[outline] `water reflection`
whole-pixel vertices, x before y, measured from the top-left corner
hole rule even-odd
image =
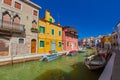
[[[70,57],[70,56],[63,55],[63,56],[55,60],[48,62],[33,61],[29,62],[25,62],[17,64],[4,66],[0,67],[0,80],[98,80],[98,76],[99,78],[101,71],[102,73],[102,69],[100,72],[100,70],[96,71],[89,71],[83,63],[84,58],[87,53],[80,53],[75,56]]]
[[[103,70],[102,69],[98,71],[99,70],[93,71],[91,71],[86,68],[83,63],[84,62],[80,62],[76,63],[70,66],[74,69],[70,72],[68,72],[68,73],[60,69],[58,69],[48,70],[41,75],[40,75],[34,80],[89,80],[87,79],[92,80],[98,80],[99,75],[100,75]]]

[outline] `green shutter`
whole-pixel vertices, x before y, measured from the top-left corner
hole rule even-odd
[[[40,29],[41,31],[41,26],[39,26],[39,33],[41,32]]]
[[[52,35],[54,35],[54,29],[52,29]]]
[[[40,41],[40,47],[44,47],[44,41]]]
[[[45,27],[43,27],[43,33],[45,33]]]
[[[62,45],[61,41],[60,43],[59,41],[59,47],[63,46]]]
[[[52,18],[51,17],[49,21],[50,21],[51,24],[52,22]]]
[[[59,36],[61,36],[61,31],[59,31]]]

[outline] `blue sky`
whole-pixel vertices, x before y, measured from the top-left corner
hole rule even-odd
[[[120,0],[30,0],[37,4],[41,6],[43,8],[40,11],[40,18],[43,18],[45,14],[45,10],[48,9],[51,13],[51,14],[55,20],[56,23],[60,22],[63,27],[67,25],[73,26],[74,27],[78,30],[79,36],[79,38],[83,38],[92,36],[105,35],[112,32],[115,28],[116,30],[116,25],[120,20]]]

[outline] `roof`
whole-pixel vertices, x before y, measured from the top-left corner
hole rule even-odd
[[[61,28],[63,27],[57,24],[52,23],[44,19],[45,18],[41,19],[39,17],[39,20],[46,22],[47,22],[56,26]]]
[[[29,0],[19,0],[37,9],[41,9],[42,8],[38,5]]]
[[[66,26],[62,28],[64,29],[62,30],[67,29],[70,31],[78,32],[77,29],[73,28],[75,27]]]

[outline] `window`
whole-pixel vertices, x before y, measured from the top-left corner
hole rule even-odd
[[[34,19],[32,22],[32,28],[36,28],[37,24],[37,23]]]
[[[20,38],[19,40],[19,44],[24,44],[24,39]]]
[[[75,48],[77,45],[77,43],[75,43]]]
[[[69,46],[69,42],[67,42],[67,46]]]
[[[44,41],[40,41],[40,47],[43,48],[44,46]]]
[[[60,43],[59,41],[58,46],[61,47],[62,45],[61,41]]]
[[[20,9],[21,9],[21,4],[17,2],[16,1],[14,7]]]
[[[49,21],[50,21],[51,24],[52,22],[52,18],[51,17]]]
[[[60,37],[61,35],[61,31],[60,30],[58,34],[59,34]]]
[[[38,13],[35,9],[33,12],[34,17],[35,16],[39,15],[38,14]]]
[[[40,33],[45,33],[45,27],[41,26],[40,27]]]
[[[52,33],[53,36],[54,34],[54,30],[53,28],[51,33]]]
[[[10,5],[11,7],[12,1],[13,0],[4,0],[4,3]]]

